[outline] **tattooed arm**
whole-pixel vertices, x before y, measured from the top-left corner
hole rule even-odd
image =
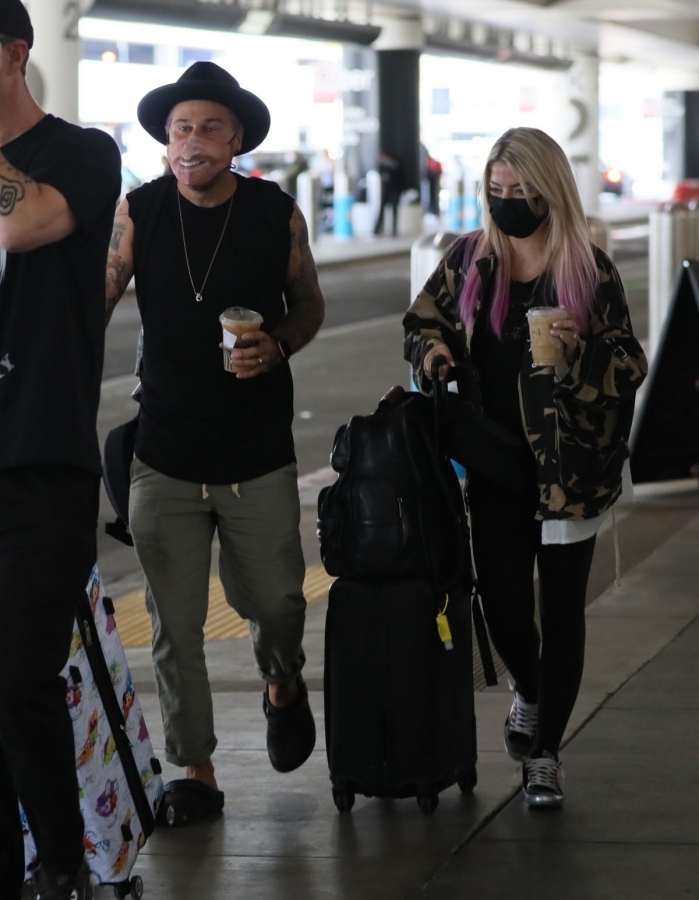
[[[129,215],[129,209],[128,200],[124,200],[117,209],[109,248],[106,275],[106,312],[105,327],[108,325],[115,307],[123,295],[133,275],[134,268],[133,247],[134,224]]]
[[[284,291],[287,303],[288,312],[275,330],[274,337],[288,341],[291,351],[296,352],[308,343],[317,333],[325,317],[325,302],[318,281],[317,271],[310,247],[307,224],[298,206],[294,203],[294,208],[290,222],[291,238],[291,247]]]
[[[59,191],[49,185],[39,184],[12,166],[0,151],[0,246],[9,252],[18,253],[31,251],[45,245],[59,241],[70,235],[77,227],[77,222],[64,197]]]
[[[237,368],[237,379],[249,379],[269,371],[281,362],[290,352],[295,353],[307,344],[319,330],[325,316],[325,305],[318,281],[316,268],[310,249],[306,221],[295,203],[290,221],[291,247],[285,280],[284,293],[287,304],[287,312],[271,335],[264,332],[249,332],[250,346],[232,351],[232,357]],[[288,352],[283,351],[279,342],[288,344]]]

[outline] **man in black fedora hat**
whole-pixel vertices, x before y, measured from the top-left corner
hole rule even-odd
[[[224,806],[211,759],[217,743],[204,652],[212,541],[218,534],[220,575],[228,603],[249,623],[256,663],[266,687],[263,698],[269,756],[275,769],[287,773],[305,762],[315,745],[315,727],[301,670],[305,662],[302,645],[306,605],[302,590],[305,569],[299,533],[300,510],[292,429],[293,393],[289,359],[316,335],[325,314],[304,218],[294,201],[275,184],[234,174],[232,159],[259,146],[271,125],[266,105],[217,64],[202,61],[191,66],[177,82],[151,91],[141,102],[137,112],[142,126],[166,148],[172,173],[131,192],[117,210],[107,271],[107,314],[108,318],[134,273],[143,327],[142,392],[131,475],[129,526],[147,582],[147,601],[153,624],[153,655],[169,762],[186,769],[186,777],[167,784],[163,813],[172,822],[189,821]],[[244,307],[261,316],[226,354],[228,368],[224,368],[220,315],[229,307]]]
[[[26,59],[33,44],[33,28],[26,10],[20,0],[2,0],[0,7],[0,471],[0,897],[18,900],[26,874],[18,795],[37,845],[40,868],[26,895],[51,900],[93,897],[83,851],[83,822],[80,811],[73,730],[66,702],[66,682],[59,676],[68,659],[74,618],[96,557],[96,531],[100,465],[96,428],[104,343],[103,276],[114,210],[120,191],[120,154],[114,141],[101,131],[82,129],[43,112],[33,100],[25,82]]]

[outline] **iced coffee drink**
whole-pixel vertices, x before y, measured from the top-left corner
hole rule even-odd
[[[250,342],[241,340],[243,334],[259,331],[264,321],[260,313],[246,308],[238,307],[232,307],[225,310],[219,317],[223,331],[223,353],[224,369],[235,374],[246,370],[236,366],[231,355],[233,348],[241,349],[250,346]]]
[[[550,331],[553,323],[564,320],[568,317],[564,311],[556,307],[534,307],[527,312],[531,343],[532,360],[534,366],[556,366],[564,362],[564,348],[561,341],[552,337]],[[554,339],[558,342],[559,346],[554,345]]]

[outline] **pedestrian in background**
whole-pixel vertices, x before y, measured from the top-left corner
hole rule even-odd
[[[0,895],[8,900],[19,900],[25,875],[23,840],[18,795],[37,846],[39,867],[32,896],[47,900],[86,900],[93,895],[83,851],[84,824],[80,811],[73,728],[66,703],[66,682],[59,674],[67,663],[78,604],[96,560],[96,532],[101,462],[96,430],[104,347],[104,271],[114,211],[120,192],[120,153],[113,139],[101,131],[80,128],[43,112],[32,98],[24,79],[33,37],[32,25],[21,0],[3,0],[0,9],[0,806]]]
[[[456,240],[405,316],[406,353],[421,391],[431,392],[431,363],[440,354],[446,358],[439,377],[460,364],[478,373],[484,413],[514,435],[524,436],[530,448],[530,472],[518,494],[471,470],[467,487],[476,571],[490,637],[514,679],[514,701],[505,724],[505,746],[511,757],[522,760],[523,786],[529,807],[556,807],[563,803],[558,750],[577,697],[584,665],[586,588],[598,529],[620,494],[636,393],[647,373],[647,360],[633,333],[619,273],[604,252],[593,246],[572,171],[562,150],[547,134],[532,128],[512,128],[492,147],[483,176],[483,228]],[[551,329],[552,340],[565,348],[564,361],[559,367],[533,365],[526,314],[534,306],[560,307],[560,316]],[[535,624],[534,564],[539,572],[541,636]]]
[[[377,168],[381,177],[381,205],[374,231],[376,235],[382,234],[384,226],[384,218],[386,205],[390,206],[392,211],[392,234],[395,238],[398,233],[398,212],[400,199],[404,186],[404,180],[402,166],[398,159],[390,153],[381,151],[379,155]]]
[[[441,183],[441,177],[443,172],[443,168],[440,162],[432,156],[428,154],[426,162],[426,176],[428,184],[429,203],[428,204],[428,212],[438,218],[440,213],[439,204],[439,199]]]

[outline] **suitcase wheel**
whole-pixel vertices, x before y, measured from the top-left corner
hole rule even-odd
[[[460,789],[463,793],[471,793],[477,785],[478,779],[476,767],[474,765],[470,770],[462,775],[457,782]]]
[[[164,801],[159,811],[159,816],[168,827],[175,827],[183,823],[187,817],[178,808],[176,804]]]
[[[355,801],[355,793],[349,790],[341,790],[333,789],[333,799],[337,810],[341,813],[349,813],[353,808]]]
[[[417,802],[420,809],[424,814],[433,814],[439,803],[439,799],[438,794],[435,792],[428,794],[419,794],[417,797]]]
[[[130,897],[134,900],[139,900],[143,897],[144,889],[143,882],[140,876],[134,876],[128,881],[122,883],[114,887],[114,894],[117,900],[125,900],[125,898]]]

